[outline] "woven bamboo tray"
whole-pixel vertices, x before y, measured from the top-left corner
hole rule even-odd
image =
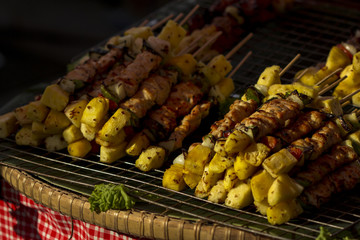
[[[90,210],[90,204],[87,200],[87,198],[53,186],[33,177],[27,173],[10,167],[3,166],[1,169],[1,175],[12,187],[38,203],[43,205],[53,210],[78,220],[103,227],[117,232],[139,237],[153,239],[169,239],[180,240],[185,239],[189,240],[214,239],[231,240],[229,239],[249,240],[253,239],[262,240],[266,240],[271,238],[260,236],[255,234],[217,225],[215,224],[210,225],[200,221],[195,222],[161,215],[143,211],[131,210],[126,211],[112,210],[98,214]]]

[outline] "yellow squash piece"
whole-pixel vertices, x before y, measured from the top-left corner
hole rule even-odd
[[[125,109],[119,108],[108,120],[103,126],[99,132],[98,133],[98,137],[102,140],[111,142],[117,140],[114,138],[117,138],[120,132],[124,131],[123,129],[124,127],[129,125],[130,123],[131,117],[131,113]]]
[[[82,139],[68,145],[67,149],[69,154],[72,156],[81,158],[84,157],[91,151],[92,147],[91,143],[87,140],[86,139]]]
[[[81,120],[81,118],[85,109],[85,108],[88,103],[88,101],[83,99],[84,100],[79,100],[73,101],[65,108],[64,112],[65,114],[72,123],[74,125],[79,128],[80,128]]]
[[[69,144],[79,140],[83,138],[83,136],[79,128],[78,128],[74,125],[70,125],[70,126],[66,128],[63,132],[63,137],[65,141]]]
[[[83,123],[93,128],[97,127],[100,124],[107,113],[109,109],[109,101],[107,98],[101,97],[95,97],[88,103],[85,109],[81,118],[81,123]]]
[[[56,84],[52,84],[47,87],[46,88],[41,98],[41,102],[48,107],[54,110],[58,111],[62,111],[67,105],[69,101],[69,93],[63,90],[60,86]]]
[[[16,117],[14,112],[10,112],[0,116],[0,138],[4,138],[8,137],[17,130],[18,126]]]
[[[127,155],[126,154],[125,150],[127,143],[125,142],[123,142],[119,144],[119,145],[107,147],[103,146],[100,147],[100,162],[110,164],[123,157]]]

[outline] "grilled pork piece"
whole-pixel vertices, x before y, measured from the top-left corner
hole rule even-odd
[[[270,134],[282,127],[285,127],[287,121],[294,118],[300,114],[300,110],[301,106],[297,103],[290,100],[284,99],[274,99],[262,105],[259,110],[254,113],[248,117],[242,120],[240,123],[236,124],[235,128],[242,131],[247,132],[251,131],[251,134],[254,140],[257,140],[262,137]]]
[[[303,203],[319,208],[322,204],[329,201],[332,195],[348,190],[353,189],[360,180],[360,164],[358,160],[356,160],[325,176],[320,182],[305,189],[300,197]]]
[[[312,185],[319,181],[328,174],[333,171],[337,169],[343,165],[351,162],[357,159],[358,157],[355,151],[351,147],[343,145],[335,145],[329,154],[322,155],[321,157],[314,161],[309,163],[306,168],[306,169],[298,173],[295,178],[304,185]]]
[[[256,101],[251,100],[249,101],[235,100],[233,104],[230,107],[229,113],[228,111],[222,120],[217,121],[211,126],[211,130],[210,134],[214,136],[215,138],[219,138],[224,137],[224,133],[234,128],[237,123],[238,123],[246,117],[247,117],[251,114],[256,110],[257,105]]]

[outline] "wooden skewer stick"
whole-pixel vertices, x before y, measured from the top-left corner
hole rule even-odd
[[[183,13],[179,13],[174,19],[174,20],[172,21],[177,22],[182,18],[184,14]]]
[[[232,55],[236,53],[246,42],[252,38],[253,34],[254,33],[249,33],[246,37],[235,46],[232,50],[228,52],[225,56],[226,59],[230,59]]]
[[[285,65],[285,68],[282,69],[279,75],[281,77],[294,63],[300,58],[301,54],[297,54],[289,63],[286,67]]]
[[[179,25],[181,26],[185,24],[188,20],[197,10],[200,6],[198,3],[186,16],[180,23]]]
[[[351,103],[351,101],[347,100],[349,101],[345,101],[345,102],[341,104],[341,108],[343,108]]]
[[[296,82],[300,80],[309,70],[309,68],[304,69],[295,79],[294,77],[294,82]]]
[[[235,67],[231,72],[232,73],[229,73],[227,77],[230,78],[234,75],[237,71],[245,62],[251,55],[252,53],[252,51],[249,51],[246,55]]]
[[[350,100],[352,96],[360,92],[360,89],[357,89],[357,90],[346,96],[342,98],[339,102],[342,104]]]
[[[163,25],[163,24],[169,20],[174,17],[174,14],[171,14],[169,15],[158,22],[151,27],[151,30],[154,30]]]
[[[342,68],[339,68],[337,69],[333,72],[321,80],[317,83],[316,82],[315,86],[319,86],[326,81],[332,77],[336,74],[343,70]]]
[[[339,83],[347,78],[347,76],[343,76],[345,77],[339,79],[327,87],[323,89],[320,91],[319,91],[318,95],[321,95],[325,93],[333,88]]]
[[[141,27],[142,27],[148,24],[150,22],[148,21],[150,20],[146,19],[138,26]]]
[[[220,32],[218,32],[211,38],[201,47],[193,54],[194,57],[200,53],[207,47],[215,41],[216,41],[216,39],[222,34],[221,30]]]
[[[190,53],[192,51],[197,47],[198,43],[201,39],[203,36],[201,35],[199,36],[195,39],[186,47],[181,50],[177,55],[178,56],[182,55],[186,53]]]

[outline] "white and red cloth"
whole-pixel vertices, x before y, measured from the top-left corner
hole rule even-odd
[[[90,224],[77,220],[71,218],[35,202],[17,191],[8,184],[5,180],[1,179],[0,182],[1,187],[0,196],[0,240],[66,240],[70,239],[75,240],[91,240],[95,239],[114,240],[133,240],[135,238],[99,227],[95,225]]]

